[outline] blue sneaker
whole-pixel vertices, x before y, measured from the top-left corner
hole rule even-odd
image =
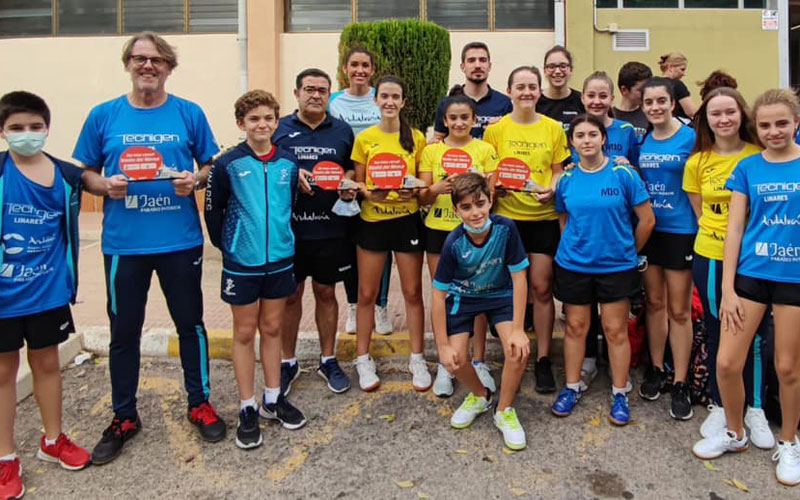
[[[578,391],[565,387],[559,394],[551,409],[553,414],[559,417],[568,417],[583,395],[583,391]]]
[[[337,360],[334,358],[320,364],[317,370],[318,375],[327,381],[328,388],[335,393],[342,393],[350,389],[350,382],[349,378],[341,368]]]
[[[281,362],[280,385],[281,393],[284,397],[288,395],[291,389],[292,384],[300,375],[299,366],[298,362],[293,365],[287,362]]]
[[[612,404],[609,416],[609,421],[613,424],[619,426],[626,426],[630,421],[630,412],[628,404],[628,397],[624,394],[617,394],[613,396]]]

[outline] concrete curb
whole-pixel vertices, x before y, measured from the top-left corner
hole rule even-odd
[[[27,352],[24,347],[20,352],[20,365],[18,370],[16,383],[17,403],[32,394],[33,388],[33,377],[27,359]],[[82,334],[75,334],[70,336],[67,340],[59,345],[59,360],[60,368],[62,369],[72,362],[76,355],[80,353],[82,348]]]
[[[147,328],[142,331],[141,352],[142,356],[165,357],[179,357],[179,341],[174,329],[164,328]],[[407,357],[411,351],[408,332],[398,332],[387,335],[372,334],[371,354],[375,358]],[[104,356],[108,355],[110,336],[109,326],[99,326],[83,329],[83,349]],[[232,342],[232,332],[228,330],[208,330],[209,358],[231,360]],[[317,331],[299,333],[296,352],[297,359],[305,361],[319,358],[319,344]],[[342,361],[354,360],[356,351],[356,335],[339,332],[337,336],[336,351],[338,359]],[[487,359],[499,359],[502,355],[502,348],[499,341],[490,335],[487,344]],[[437,353],[433,333],[425,332],[425,356],[432,360],[436,359]],[[563,332],[555,332],[550,354],[552,358],[563,354]],[[256,359],[260,357],[256,347]],[[534,339],[534,335],[529,333],[529,338]],[[535,351],[535,341],[533,345]]]

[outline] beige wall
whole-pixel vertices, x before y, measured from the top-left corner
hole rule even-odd
[[[42,96],[50,106],[53,118],[46,151],[60,157],[69,159],[83,122],[92,106],[130,91],[131,83],[120,59],[122,46],[128,37],[61,37],[57,38],[24,38],[0,40],[0,66],[3,70],[0,80],[0,94],[15,90],[27,90]],[[233,120],[233,103],[240,94],[239,57],[236,34],[217,35],[188,35],[166,36],[167,40],[178,50],[179,65],[167,81],[167,91],[196,102],[204,109],[218,142],[226,147],[238,141],[238,131]]]
[[[778,31],[761,31],[761,10],[752,9],[598,9],[598,28],[605,28],[611,23],[617,23],[620,29],[650,29],[650,51],[616,52],[612,50],[612,36],[608,33],[595,32],[593,28],[591,2],[567,1],[567,46],[573,52],[576,68],[572,83],[573,87],[580,88],[583,80],[593,69],[604,69],[615,79],[619,69],[625,62],[633,60],[647,64],[659,76],[658,60],[661,55],[672,51],[683,52],[689,60],[688,71],[683,80],[689,89],[696,104],[700,102],[696,82],[703,79],[713,70],[722,69],[735,77],[744,96],[750,102],[763,90],[779,85]]]
[[[490,85],[501,92],[505,92],[507,76],[514,67],[526,64],[534,64],[540,66],[545,52],[552,46],[554,38],[553,32],[451,32],[450,36],[452,53],[451,58],[450,85],[464,81],[464,77],[459,68],[461,47],[471,41],[483,41],[490,47],[493,64],[490,80]],[[280,77],[278,97],[282,108],[281,113],[285,114],[296,108],[296,101],[292,93],[295,76],[305,68],[316,67],[328,72],[334,80],[334,89],[338,88],[335,82],[336,68],[338,53],[339,33],[285,33],[280,35],[280,62],[279,71]],[[254,77],[251,81],[251,86],[257,84]],[[250,44],[251,51],[256,49]]]

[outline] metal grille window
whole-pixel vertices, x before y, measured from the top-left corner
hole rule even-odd
[[[132,33],[149,30],[161,33],[236,32],[238,27],[238,15],[237,0],[0,0],[0,37],[105,34],[111,35]],[[324,3],[331,0],[319,0],[313,4]],[[349,22],[350,16],[349,12],[344,15]]]
[[[387,19],[420,18],[420,3],[415,1],[360,0],[357,0],[357,13],[358,21],[377,21]]]
[[[58,0],[58,34],[117,34],[118,0]]]
[[[484,30],[489,28],[489,3],[485,1],[463,0],[427,0],[427,19],[449,29],[482,29]]]
[[[554,26],[554,3],[550,0],[495,0],[495,29],[552,29]]]
[[[190,9],[189,16],[189,32],[235,32],[238,28],[238,13],[237,0],[192,0],[189,4]]]
[[[600,8],[728,8],[733,9],[737,8],[754,9],[768,8],[769,0],[597,0],[597,7]]]
[[[0,5],[0,36],[41,35],[49,35],[52,31],[52,9],[51,0],[4,0]]]
[[[286,0],[285,11],[286,30],[296,32],[303,31],[337,31],[341,29],[352,21],[351,0]]]

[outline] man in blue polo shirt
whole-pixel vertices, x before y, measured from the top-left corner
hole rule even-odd
[[[336,393],[344,392],[350,388],[349,378],[341,369],[334,354],[338,317],[338,305],[335,295],[335,286],[353,266],[354,249],[347,237],[349,219],[333,213],[332,209],[339,197],[336,190],[324,190],[314,184],[312,195],[299,193],[292,218],[296,241],[294,269],[298,292],[287,302],[287,320],[284,324],[281,372],[281,389],[284,396],[290,391],[292,382],[300,375],[295,353],[299,324],[302,313],[302,300],[305,279],[310,276],[315,300],[315,317],[321,345],[321,358],[317,373],[327,381],[329,389]],[[294,93],[299,107],[293,114],[281,118],[273,140],[278,146],[293,153],[300,168],[313,172],[321,162],[331,162],[341,167],[347,178],[353,178],[353,167],[350,156],[354,140],[353,131],[347,123],[331,116],[326,112],[330,95],[331,79],[324,71],[312,68],[302,71],[297,77]]]
[[[491,69],[490,53],[487,45],[482,42],[470,42],[463,47],[461,54],[461,63],[460,68],[466,77],[466,82],[461,87],[461,92],[474,100],[477,112],[477,121],[470,134],[476,138],[482,138],[486,127],[512,111],[512,103],[508,96],[492,89],[488,84],[488,76]],[[449,132],[443,121],[445,98],[441,100],[436,112],[434,127],[434,137],[436,141],[443,139]]]
[[[99,465],[109,462],[118,456],[125,442],[134,436],[141,427],[136,405],[140,360],[140,341],[148,292],[153,271],[157,274],[179,337],[180,353],[188,399],[188,418],[198,429],[201,437],[209,442],[224,439],[226,427],[209,402],[210,392],[207,334],[202,320],[203,310],[201,284],[203,235],[194,196],[195,188],[206,184],[212,158],[219,150],[203,112],[196,104],[166,92],[164,83],[178,63],[174,49],[161,37],[151,32],[144,32],[130,38],[123,48],[122,61],[132,80],[132,92],[93,107],[86,120],[72,155],[86,167],[82,178],[88,191],[103,198],[102,250],[104,255],[108,315],[111,327],[109,360],[114,418],[92,453],[92,462]],[[161,178],[151,181],[134,181],[144,170],[157,170]],[[201,167],[195,174],[195,162]]]

